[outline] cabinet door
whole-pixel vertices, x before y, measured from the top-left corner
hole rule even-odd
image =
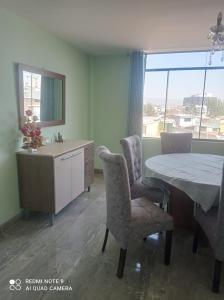
[[[57,213],[63,208],[72,200],[71,197],[71,156],[72,155],[68,154],[67,155],[63,155],[55,159],[55,164],[54,168],[55,174],[55,213]]]
[[[72,174],[71,179],[72,177],[72,184],[71,182],[72,188],[71,187],[72,194],[72,200],[74,199],[84,191],[84,152],[83,148],[72,152],[71,159],[71,166]]]

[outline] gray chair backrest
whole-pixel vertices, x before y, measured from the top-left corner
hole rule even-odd
[[[107,213],[107,227],[121,246],[122,248],[126,248],[128,240],[129,224],[131,212],[131,201],[129,181],[128,175],[128,171],[125,159],[123,155],[115,154],[111,153],[105,146],[101,146],[97,148],[97,153],[103,164],[103,169],[105,184],[106,191]]]
[[[126,159],[127,163],[130,185],[131,185],[142,176],[142,146],[141,141],[139,136],[135,135],[124,138],[120,141],[121,144],[123,149],[123,153]]]
[[[181,153],[190,153],[192,149],[192,133],[169,133],[163,132],[160,134],[161,138],[161,152],[162,154]]]
[[[224,261],[224,167],[223,165],[222,180],[220,191],[219,206],[218,212],[218,216],[216,230],[216,237],[215,254],[217,259]]]

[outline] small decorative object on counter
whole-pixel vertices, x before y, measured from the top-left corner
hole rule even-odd
[[[24,135],[23,142],[23,148],[26,149],[27,149],[32,152],[32,149],[36,149],[41,146],[43,145],[42,142],[43,138],[41,135],[41,131],[40,127],[38,127],[37,123],[38,117],[34,115],[33,114],[31,110],[27,110],[26,112],[25,110],[25,123],[21,130]]]
[[[61,133],[59,131],[58,134],[56,138],[55,137],[55,142],[61,142],[62,143],[63,142],[63,138]]]

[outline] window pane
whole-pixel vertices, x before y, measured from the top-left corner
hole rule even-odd
[[[24,98],[31,98],[31,73],[29,72],[23,71],[23,77],[24,93]]]
[[[147,56],[146,69],[153,69],[174,68],[185,68],[200,67],[204,67],[208,66],[209,60],[209,54],[211,54],[207,51],[202,51],[198,52],[186,52],[174,53],[148,54]],[[217,52],[215,52],[215,53],[212,57],[212,67],[216,67],[219,66],[224,67],[224,62],[221,62],[221,51]]]
[[[194,138],[199,138],[199,130],[200,120],[202,105],[202,97],[204,78],[204,70],[197,71],[187,70],[183,71],[170,71],[169,78],[168,93],[166,113],[165,124],[165,131],[170,132],[192,132]]]
[[[24,94],[24,114],[25,116],[25,112],[26,110],[30,110],[32,109],[31,102],[31,73],[29,72],[23,71],[23,78]]]
[[[164,123],[165,101],[166,96],[166,92],[167,72],[147,72],[145,75],[144,101],[143,127],[143,137],[159,137],[162,130],[163,132]]]
[[[32,111],[34,115],[38,117],[38,120],[40,120],[40,107],[41,89],[41,76],[40,74],[32,73]]]
[[[39,100],[40,102],[40,98],[41,84],[41,75],[39,74],[32,73],[32,98],[36,100]]]
[[[197,52],[188,52],[148,54],[147,58],[145,78],[144,103],[143,136],[159,137],[161,131],[174,132],[192,132],[194,138],[211,139],[219,139],[224,140],[224,88],[223,84],[224,76],[224,62],[220,60],[222,55],[221,51],[216,51],[212,58],[212,64],[209,66],[210,51],[199,51]],[[205,76],[206,69],[207,78],[205,84],[205,91],[203,99],[203,88]],[[223,69],[207,69],[206,67],[221,67]],[[200,70],[192,70],[192,68],[200,68]],[[154,69],[159,71],[149,71]],[[167,101],[166,98],[166,90],[167,92]]]
[[[33,114],[34,115],[38,117],[39,120],[40,118],[40,103],[41,83],[41,75],[25,71],[23,71],[23,75],[24,95],[24,116],[26,111],[27,110],[31,110]]]
[[[224,79],[224,70],[208,70],[207,73],[206,79],[205,94],[203,115],[201,125],[200,138],[205,139],[224,139],[224,87],[223,83]]]

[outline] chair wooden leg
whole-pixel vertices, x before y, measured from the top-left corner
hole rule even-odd
[[[215,293],[219,293],[220,282],[221,276],[222,262],[216,259],[215,258],[215,263],[213,277],[212,291]]]
[[[172,231],[166,231],[166,235],[165,250],[165,254],[164,261],[165,265],[169,265],[170,263],[171,254],[172,242]]]
[[[120,251],[119,264],[118,262],[117,277],[122,279],[124,270],[126,258],[127,249],[122,249],[121,247]]]
[[[196,221],[195,228],[193,243],[192,252],[195,254],[197,252],[198,246],[199,230],[199,225]]]
[[[105,250],[105,248],[107,243],[109,231],[109,230],[107,227],[105,234],[105,236],[102,248],[102,254]]]
[[[166,207],[166,212],[170,214],[171,214],[171,206],[170,202],[167,202]]]

